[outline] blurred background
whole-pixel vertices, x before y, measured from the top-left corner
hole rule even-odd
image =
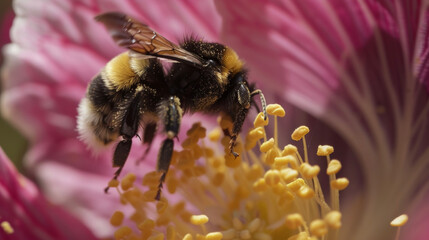
[[[26,149],[27,144],[24,137],[8,122],[0,115],[0,146],[4,151],[9,158],[21,169],[21,161]],[[9,30],[12,24],[12,21],[14,16],[11,5],[12,0],[0,0],[0,49],[1,47],[0,65],[2,65],[4,61],[3,56],[3,47],[10,42],[9,34]],[[2,87],[0,84],[0,95],[1,93]]]

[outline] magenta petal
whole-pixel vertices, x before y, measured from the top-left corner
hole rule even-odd
[[[82,239],[97,239],[84,225],[62,209],[49,203],[40,193],[33,183],[18,173],[12,164],[7,158],[0,148],[0,207],[0,221],[8,221],[14,230],[13,234],[7,234],[3,231],[0,231],[0,238],[5,240],[10,239],[16,240],[39,239],[43,240]]]

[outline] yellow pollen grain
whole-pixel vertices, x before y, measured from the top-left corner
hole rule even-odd
[[[289,183],[297,179],[299,172],[295,170],[290,168],[285,168],[280,171],[282,179],[287,183]]]
[[[221,133],[221,129],[217,128],[213,129],[213,130],[209,132],[208,137],[210,141],[214,142],[218,142],[221,137],[222,131]]]
[[[234,217],[232,222],[233,224],[234,229],[238,230],[242,230],[244,227],[243,223],[236,217]]]
[[[264,119],[264,115],[261,111],[257,116],[254,121],[254,126],[255,128],[260,127],[267,126],[269,122],[269,118],[268,117],[265,121]]]
[[[330,161],[326,171],[327,175],[332,175],[337,173],[341,170],[342,166],[341,162],[335,159]]]
[[[8,221],[2,221],[1,224],[0,224],[3,230],[6,234],[13,234],[14,232],[14,230],[11,225]]]
[[[284,117],[285,115],[285,111],[281,105],[277,104],[268,104],[266,108],[267,114],[268,114],[280,117]]]
[[[124,239],[130,235],[132,234],[132,229],[130,227],[126,226],[123,226],[119,228],[114,232],[114,235],[115,239],[120,240],[120,239]]]
[[[161,175],[162,174],[156,171],[154,171],[145,175],[142,180],[142,185],[145,186],[152,187],[150,186],[156,187],[159,183],[159,179]]]
[[[234,239],[236,236],[236,230],[234,229],[227,229],[229,230],[222,231],[223,239]]]
[[[279,183],[272,187],[273,192],[278,195],[283,195],[286,191],[287,193],[286,185],[283,184],[279,182]]]
[[[274,138],[270,138],[269,140],[264,142],[264,143],[261,144],[260,149],[261,152],[265,153],[272,148],[273,148],[273,147],[275,143]]]
[[[301,178],[299,178],[297,179],[292,182],[287,184],[287,186],[291,191],[295,192],[299,190],[304,184],[305,186],[305,181]]]
[[[321,237],[327,234],[328,230],[326,223],[323,220],[317,219],[310,223],[310,231],[312,235],[319,237]]]
[[[209,218],[205,215],[192,215],[190,221],[192,224],[197,225],[202,225],[208,222],[209,220]]]
[[[334,148],[332,146],[328,145],[319,145],[317,151],[317,156],[328,156],[334,152]]]
[[[155,222],[153,220],[149,219],[145,219],[143,222],[138,225],[138,229],[143,233],[147,233],[148,235],[149,236],[152,231],[153,230],[155,226]]]
[[[275,170],[269,170],[265,173],[264,177],[265,181],[268,186],[274,186],[278,184],[281,180],[280,174],[279,171]]]
[[[309,199],[313,197],[315,193],[313,189],[306,185],[304,185],[297,191],[297,195],[303,199]]]
[[[279,151],[275,148],[271,148],[266,154],[264,158],[264,162],[265,164],[270,165],[274,164],[275,160],[275,158],[279,156]]]
[[[264,178],[260,178],[262,179],[258,179],[253,185],[253,190],[256,192],[262,192],[267,190],[268,188],[268,187],[267,183],[266,183]]]
[[[281,168],[286,167],[289,162],[287,157],[283,156],[279,157],[277,157],[274,159],[274,163],[276,167]]]
[[[312,166],[311,165],[307,163],[303,163],[300,167],[300,170],[303,177],[307,179],[310,179],[317,176],[320,171],[320,167],[316,165]]]
[[[296,128],[292,134],[291,137],[293,140],[298,141],[302,139],[305,135],[309,133],[309,128],[306,126],[301,126],[297,128]]]
[[[261,219],[257,218],[254,219],[248,224],[247,229],[252,233],[256,232],[258,230],[261,225]]]
[[[168,206],[168,203],[164,200],[160,200],[162,201],[158,201],[156,204],[156,209],[158,214],[160,214],[164,213]]]
[[[171,225],[167,227],[166,240],[175,240],[176,238],[176,229],[172,226]]]
[[[190,233],[186,234],[183,238],[183,240],[193,240],[193,238],[191,234]]]
[[[285,146],[281,154],[282,156],[293,155],[297,153],[297,147],[293,145],[289,144]]]
[[[210,232],[212,233],[208,233],[205,237],[206,240],[221,240],[223,238],[223,234],[220,232]]]
[[[120,185],[121,183],[121,188],[125,191],[126,191],[132,187],[136,179],[136,175],[132,173],[129,173],[121,180]]]
[[[329,227],[334,229],[338,229],[340,228],[342,224],[341,222],[342,214],[338,211],[332,211],[328,213],[327,213],[325,217],[324,216],[324,220]]]
[[[405,214],[403,214],[399,216],[394,219],[390,222],[390,225],[394,227],[400,227],[406,224],[408,220],[408,216]]]
[[[115,211],[111,218],[110,219],[110,224],[113,226],[120,226],[122,224],[124,217],[124,216],[123,212],[119,211]]]
[[[335,180],[332,180],[330,183],[330,184],[333,189],[342,190],[346,188],[349,184],[349,180],[346,178],[339,178]]]
[[[115,179],[113,179],[108,182],[108,187],[115,188],[119,186],[119,181]]]
[[[251,181],[253,182],[254,181],[261,177],[264,173],[265,170],[259,165],[257,164],[253,164],[246,173],[246,178]]]
[[[252,236],[249,230],[247,229],[240,231],[239,235],[240,237],[240,239],[251,239],[252,237]]]
[[[178,186],[177,180],[172,177],[168,178],[167,177],[166,184],[168,192],[172,194],[175,193]]]
[[[216,173],[213,177],[212,176],[211,182],[213,185],[218,187],[219,186],[223,183],[225,178],[225,174],[221,172]]]
[[[295,214],[290,214],[286,216],[285,223],[286,227],[293,230],[294,229],[296,229],[304,224],[304,220],[300,213],[293,213]]]
[[[242,161],[241,160],[241,156],[236,157],[234,156],[230,153],[229,153],[225,155],[225,165],[230,168],[236,168],[240,166],[241,166]]]
[[[164,240],[165,238],[164,239],[164,234],[162,233],[158,233],[160,234],[157,234],[148,238],[147,240]]]
[[[233,125],[232,121],[230,117],[223,115],[225,116],[221,116],[219,120],[218,119],[219,123],[219,124],[222,129],[231,129]]]

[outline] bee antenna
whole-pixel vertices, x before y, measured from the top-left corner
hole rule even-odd
[[[256,89],[258,90],[255,90],[250,94],[251,96],[252,97],[257,94],[259,94],[261,103],[264,116],[264,122],[267,118],[266,105],[266,101],[264,96],[261,90],[260,89]]]

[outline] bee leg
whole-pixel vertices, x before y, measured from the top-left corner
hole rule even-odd
[[[160,201],[161,194],[161,190],[167,174],[170,165],[174,147],[174,143],[173,139],[176,138],[179,130],[182,115],[182,111],[178,97],[171,97],[167,100],[162,102],[159,108],[159,114],[164,122],[165,130],[167,137],[163,142],[158,155],[158,159],[157,170],[162,173],[159,181],[158,190],[155,199]]]
[[[130,139],[123,139],[125,140],[120,141],[117,146],[114,153],[113,160],[113,167],[119,167],[114,174],[114,175],[113,179],[116,180],[121,172],[124,166],[128,156],[131,148],[132,140]],[[106,194],[109,190],[109,186],[108,185],[104,190]]]
[[[264,122],[267,118],[266,105],[266,101],[264,96],[261,90],[257,89],[258,90],[255,90],[251,93],[250,94],[251,98],[252,97],[257,94],[259,94],[261,102],[262,108],[264,115]],[[259,111],[259,106],[258,108],[256,104],[255,106],[257,107],[258,113]]]
[[[113,167],[119,167],[114,174],[113,180],[116,180],[121,172],[129,155],[132,143],[132,137],[136,136],[139,125],[138,124],[140,120],[140,93],[137,93],[132,101],[129,106],[124,117],[124,120],[120,129],[120,135],[122,136],[123,140],[118,143],[115,150],[113,157]],[[109,186],[108,185],[105,189],[106,194],[108,192]]]
[[[143,156],[136,161],[136,164],[138,164],[142,161],[144,161],[147,155],[151,148],[153,140],[155,136],[157,125],[156,123],[147,123],[144,128],[143,144],[147,144],[147,147],[144,153],[143,152]]]

